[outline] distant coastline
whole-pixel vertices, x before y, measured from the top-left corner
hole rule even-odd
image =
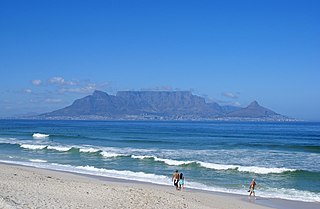
[[[203,97],[195,95],[187,91],[120,91],[114,96],[101,91],[94,91],[94,94],[75,100],[70,106],[50,112],[37,115],[29,116],[12,117],[12,119],[29,119],[52,120],[116,120],[137,121],[135,120],[150,121],[237,121],[260,122],[264,121],[269,122],[294,122],[299,120],[282,115],[262,106],[255,100],[246,107],[230,106],[222,106],[215,102],[207,103]]]
[[[116,118],[112,118],[100,116],[92,115],[94,116],[88,116],[70,117],[66,116],[56,117],[45,117],[45,118],[37,116],[21,117],[10,117],[0,118],[0,120],[59,120],[63,121],[63,120],[86,121],[168,121],[168,122],[172,121],[191,122],[189,121],[202,122],[220,122],[218,121],[225,122],[308,122],[310,121],[296,119],[294,118],[281,118],[277,119],[273,118],[237,118],[233,117],[227,118],[229,117],[217,118],[203,118],[187,119],[179,118],[179,119],[152,117],[136,117]]]

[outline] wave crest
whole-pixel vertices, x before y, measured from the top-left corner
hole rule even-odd
[[[46,160],[36,159],[29,159],[29,161],[39,163],[46,163],[47,161]]]
[[[50,150],[54,150],[62,152],[66,152],[71,150],[72,148],[73,147],[69,147],[55,146],[47,146],[47,149]]]
[[[203,162],[196,162],[203,167],[211,169],[220,170],[236,170],[240,172],[247,172],[259,174],[270,174],[272,173],[277,174],[287,172],[292,172],[296,171],[296,169],[280,168],[269,168],[265,167],[249,166],[231,165],[227,165],[211,163]]]
[[[35,150],[39,149],[43,149],[47,147],[47,145],[41,145],[27,144],[21,144],[20,147],[27,149]]]
[[[79,148],[79,152],[92,153],[100,152],[101,150],[94,148],[90,147],[87,147],[83,148]]]
[[[42,139],[50,137],[49,136],[49,134],[35,133],[33,133],[32,137],[35,139]]]
[[[122,156],[126,156],[127,155],[115,153],[103,151],[100,153],[103,157],[108,158],[110,158]]]
[[[277,174],[287,172],[293,172],[297,170],[295,169],[281,168],[271,168],[263,167],[251,166],[231,165],[219,164],[206,162],[198,161],[190,161],[177,160],[161,158],[154,156],[141,156],[131,155],[131,158],[136,159],[144,160],[145,159],[152,159],[155,161],[162,162],[168,165],[173,166],[178,166],[195,164],[201,167],[209,169],[220,170],[235,170],[241,172],[247,172],[259,174],[269,174],[273,173]]]
[[[286,172],[293,172],[297,170],[295,169],[270,167],[249,166],[239,165],[218,164],[216,163],[206,162],[194,160],[181,160],[162,158],[152,155],[131,155],[127,153],[121,153],[123,152],[118,153],[115,151],[108,151],[108,149],[101,148],[97,147],[77,146],[73,146],[67,147],[50,145],[28,144],[21,144],[20,147],[33,150],[42,149],[55,150],[61,152],[65,152],[74,150],[74,151],[82,153],[95,153],[99,154],[103,157],[108,158],[112,158],[121,156],[125,156],[140,160],[150,159],[156,162],[161,162],[167,165],[172,166],[184,166],[193,165],[208,169],[221,170],[232,170],[240,172],[246,172],[260,174],[278,174]]]

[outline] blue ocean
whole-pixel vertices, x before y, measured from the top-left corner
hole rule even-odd
[[[256,195],[268,198],[278,198],[311,202],[320,202],[320,123],[302,122],[279,123],[235,122],[161,122],[139,121],[48,121],[26,120],[0,120],[0,162],[10,163],[36,167],[98,176],[140,181],[164,185],[172,185],[171,176],[176,169],[185,174],[186,188],[240,194],[247,194],[248,186],[252,178],[257,179]]]

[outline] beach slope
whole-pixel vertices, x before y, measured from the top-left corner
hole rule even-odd
[[[129,181],[119,181],[111,179],[99,179],[67,173],[13,165],[0,164],[0,208],[155,208],[159,209],[172,208],[189,208],[200,209],[211,208],[228,209],[232,208],[243,209],[264,209],[268,208],[249,201],[245,201],[242,196],[223,195],[201,192],[193,190],[176,191],[173,187],[153,185],[149,184],[137,183]]]

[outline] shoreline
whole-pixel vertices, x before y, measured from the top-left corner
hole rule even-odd
[[[160,185],[144,182],[106,177],[102,177],[90,175],[46,169],[6,163],[0,162],[1,172],[1,181],[0,204],[8,204],[4,208],[10,208],[10,205],[15,208],[14,204],[27,204],[28,206],[39,207],[49,206],[57,207],[62,203],[61,207],[100,208],[107,206],[107,208],[171,208],[216,208],[227,209],[236,207],[246,209],[252,208],[259,209],[275,208],[282,209],[288,208],[295,209],[301,208],[308,209],[315,209],[320,207],[320,203],[314,202],[305,202],[272,198],[268,199],[257,196],[257,201],[252,198],[248,200],[247,195],[242,195],[207,191],[187,188],[183,191],[176,191],[173,186]],[[41,193],[43,188],[46,190],[53,191],[55,187],[58,194],[53,192],[45,195]],[[89,193],[98,193],[101,195],[93,195],[84,202],[79,200],[87,197]],[[38,201],[32,201],[28,200],[27,196],[38,196]],[[34,180],[26,182],[21,179],[16,179],[20,176],[24,176],[28,179]],[[77,190],[71,190],[61,183],[69,184]],[[89,191],[83,191],[83,185],[86,185]],[[35,185],[42,185],[42,188],[34,189]],[[106,198],[100,198],[111,195],[114,199]],[[127,205],[121,201],[126,198]],[[51,202],[54,198],[59,202]],[[59,198],[55,196],[65,194]],[[7,185],[11,190],[7,188],[2,185]],[[112,187],[112,192],[107,189]],[[139,205],[142,201],[145,205]],[[70,206],[66,206],[62,204],[69,204]]]

